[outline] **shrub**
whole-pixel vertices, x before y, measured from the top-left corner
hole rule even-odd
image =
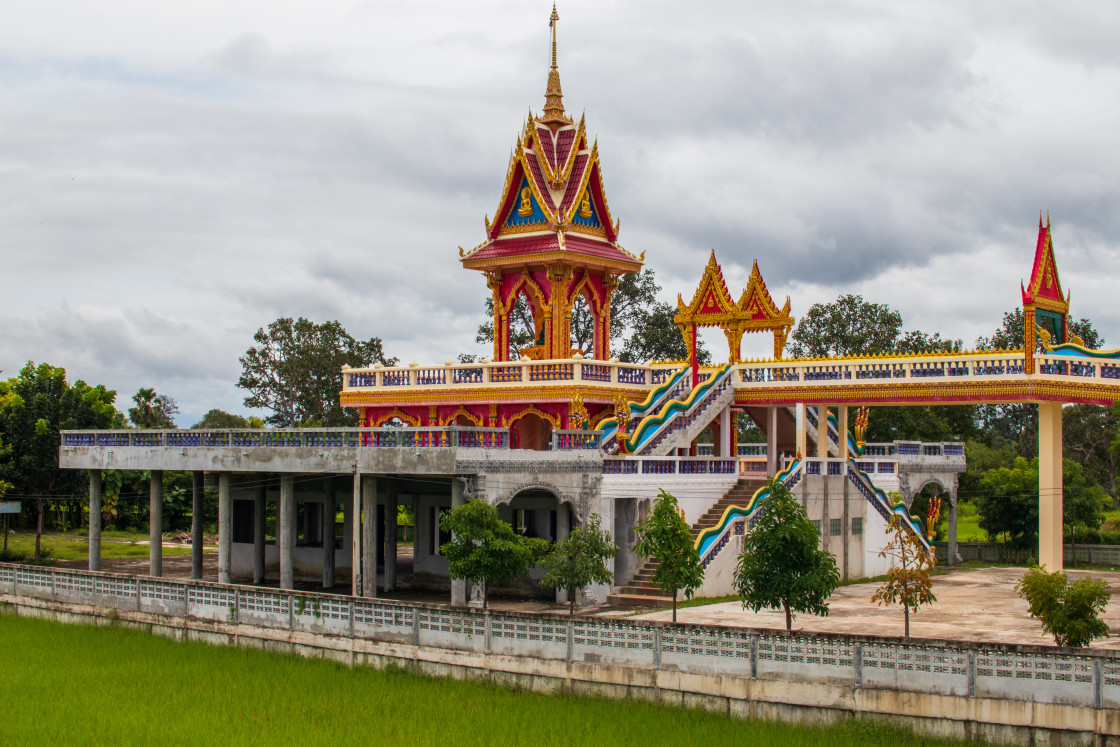
[[[1107,583],[1099,579],[1083,578],[1071,583],[1063,571],[1048,573],[1043,566],[1031,568],[1015,585],[1019,595],[1027,600],[1029,605],[1029,614],[1042,622],[1044,631],[1053,635],[1057,644],[1062,646],[1081,647],[1087,646],[1095,639],[1109,636],[1109,626],[1098,617],[1104,611],[1111,596]]]

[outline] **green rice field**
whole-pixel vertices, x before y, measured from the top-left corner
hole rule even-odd
[[[721,715],[636,702],[531,693],[470,681],[425,678],[397,670],[353,669],[328,661],[194,643],[179,643],[124,628],[69,625],[0,613],[0,648],[2,652],[0,743],[24,745],[53,744],[342,744],[473,745],[663,745],[667,744],[804,745],[951,745],[959,742],[923,739],[888,726],[852,721],[825,730],[736,720]]]

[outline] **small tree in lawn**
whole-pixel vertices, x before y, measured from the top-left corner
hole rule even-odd
[[[548,571],[539,583],[546,588],[562,588],[567,590],[569,597],[569,613],[574,614],[575,594],[592,583],[609,584],[613,579],[613,575],[606,565],[606,560],[617,555],[618,549],[610,536],[601,526],[601,516],[593,513],[586,523],[572,530],[568,537],[555,543],[551,551],[544,558],[541,564]]]
[[[636,528],[637,541],[633,550],[637,555],[649,557],[659,564],[650,580],[672,596],[673,622],[677,620],[677,591],[684,591],[686,598],[691,598],[693,591],[700,586],[704,574],[689,526],[682,517],[675,497],[661,490],[649,515]]]
[[[1053,635],[1057,644],[1061,646],[1082,647],[1089,646],[1094,639],[1108,637],[1110,627],[1098,617],[1105,609],[1111,596],[1108,584],[1100,579],[1082,578],[1070,584],[1066,574],[1060,570],[1049,574],[1044,567],[1037,566],[1030,569],[1016,584],[1016,591],[1029,602],[1029,614],[1042,622],[1044,631]]]
[[[886,531],[889,538],[888,543],[878,555],[882,558],[891,558],[893,562],[886,579],[870,600],[884,606],[900,603],[904,610],[904,637],[908,638],[910,633],[910,617],[911,609],[916,612],[920,606],[935,602],[936,598],[932,592],[931,574],[936,562],[934,555],[926,550],[918,536],[903,524],[900,515],[892,516]]]
[[[820,533],[808,518],[805,508],[799,504],[785,485],[776,479],[769,482],[770,493],[761,507],[756,523],[746,535],[733,580],[744,607],[757,612],[763,608],[784,610],[787,631],[791,630],[794,611],[824,616],[828,615],[828,599],[839,584],[839,574],[834,557],[820,548]]]
[[[497,508],[480,500],[473,499],[448,511],[441,520],[441,525],[453,534],[451,541],[440,546],[440,551],[448,559],[449,575],[454,579],[466,579],[468,583],[481,585],[483,592],[483,608],[487,603],[489,585],[506,578],[525,574],[535,558],[548,548],[545,540],[527,538],[516,533],[511,526],[499,517]]]

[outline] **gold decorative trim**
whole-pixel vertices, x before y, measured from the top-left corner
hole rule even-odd
[[[381,427],[386,422],[395,418],[400,420],[408,424],[412,427],[420,427],[420,422],[419,418],[407,414],[398,407],[382,415],[371,427]]]

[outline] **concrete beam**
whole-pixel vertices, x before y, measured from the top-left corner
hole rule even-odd
[[[149,537],[150,543],[150,567],[149,576],[160,577],[162,573],[162,493],[163,473],[159,470],[152,470],[150,481]]]

